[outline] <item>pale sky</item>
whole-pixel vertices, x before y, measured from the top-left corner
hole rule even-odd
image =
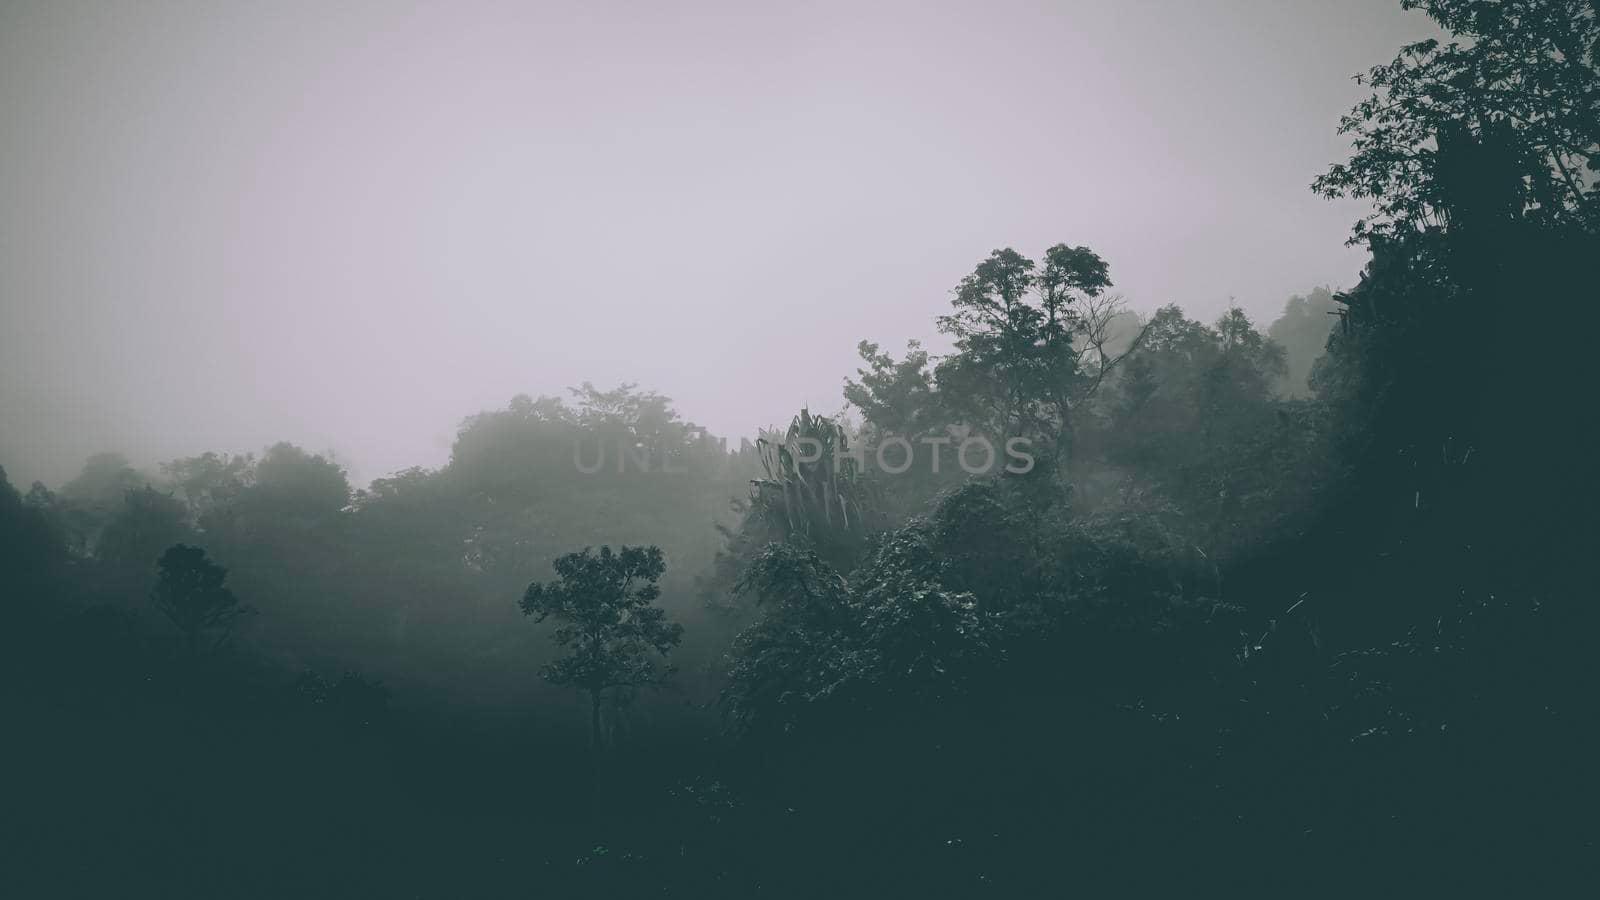
[[[1088,245],[1108,260],[1117,291],[1140,311],[1173,302],[1208,320],[1235,301],[1264,328],[1291,294],[1353,285],[1364,257],[1342,244],[1361,207],[1316,199],[1306,185],[1346,150],[1336,120],[1362,93],[1350,78],[1430,29],[1395,0],[1299,0],[903,3],[102,2],[0,2],[0,460],[16,482],[62,482],[95,450],[118,449],[143,463],[206,451],[257,451],[278,439],[337,453],[359,483],[409,465],[442,465],[460,419],[518,394],[564,393],[568,385],[632,381],[671,396],[682,415],[730,437],[786,420],[802,405],[834,412],[862,338],[898,348],[910,337],[930,341],[954,284],[992,249],[1008,245],[1033,256],[1055,242]]]

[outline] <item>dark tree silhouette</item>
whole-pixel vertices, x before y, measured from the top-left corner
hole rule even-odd
[[[1501,192],[1492,202],[1542,224],[1594,230],[1600,223],[1593,173],[1600,164],[1600,116],[1596,116],[1596,98],[1600,93],[1600,9],[1590,0],[1401,0],[1402,8],[1420,10],[1453,34],[1445,42],[1429,39],[1404,46],[1393,61],[1356,78],[1374,92],[1340,120],[1340,133],[1351,135],[1354,152],[1348,161],[1334,165],[1312,185],[1319,195],[1371,199],[1376,212],[1356,222],[1352,244],[1376,235],[1401,236],[1419,228],[1447,226],[1465,201],[1482,200],[1483,190]],[[1484,163],[1509,171],[1512,177],[1495,181],[1481,178]]]
[[[1054,460],[1063,461],[1074,432],[1076,409],[1090,398],[1128,352],[1111,352],[1122,300],[1105,292],[1112,286],[1107,263],[1088,248],[1058,244],[1046,250],[1040,265],[1009,248],[996,250],[956,287],[952,313],[938,318],[938,328],[954,339],[957,351],[940,361],[934,375],[948,404],[963,417],[997,435],[1044,439]]]
[[[660,592],[657,583],[665,570],[664,556],[658,547],[622,547],[616,554],[606,545],[596,553],[590,548],[555,559],[556,582],[530,584],[520,604],[523,612],[541,622],[552,616],[561,622],[552,635],[555,644],[572,649],[568,655],[543,669],[542,676],[552,684],[573,686],[588,693],[591,701],[591,737],[596,751],[601,747],[600,713],[605,692],[612,691],[614,703],[622,700],[614,692],[661,685],[672,675],[672,667],[657,663],[653,656],[665,657],[682,639],[683,626],[666,621],[665,611],[653,604]]]
[[[166,550],[157,562],[158,582],[152,593],[152,602],[184,635],[186,646],[191,657],[199,655],[201,639],[211,634],[213,648],[225,641],[239,621],[254,610],[243,604],[225,584],[228,570],[208,559],[204,549],[178,543]]]

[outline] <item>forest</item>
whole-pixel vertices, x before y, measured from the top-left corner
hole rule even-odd
[[[1200,895],[1575,895],[1600,878],[1600,713],[1596,657],[1593,353],[1600,219],[1600,9],[1590,0],[1402,0],[1444,31],[1359,76],[1369,96],[1337,123],[1351,155],[1306,178],[1315,195],[1371,202],[1349,239],[1369,256],[1358,285],[1289,297],[1276,321],[1129,310],[1116,293],[1117,260],[1074,242],[992,251],[925,311],[950,353],[863,333],[839,410],[772,396],[771,427],[753,442],[715,436],[647,384],[590,384],[465,415],[442,467],[415,467],[356,485],[338,459],[284,441],[245,455],[205,450],[149,468],[103,451],[61,485],[0,483],[0,629],[6,757],[4,894],[16,897],[980,897]]]

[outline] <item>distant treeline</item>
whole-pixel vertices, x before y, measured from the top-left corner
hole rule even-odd
[[[1113,299],[1110,265],[1090,248],[1058,243],[1033,258],[1006,247],[977,262],[934,323],[954,349],[936,358],[914,343],[898,357],[865,340],[844,417],[774,409],[780,427],[733,453],[636,386],[529,399],[466,419],[444,468],[402,472],[354,492],[337,463],[283,443],[254,458],[203,454],[143,475],[109,454],[57,491],[0,484],[3,684],[21,820],[6,843],[30,862],[24,896],[101,894],[138,887],[191,896],[1032,896],[1170,893],[1573,894],[1593,882],[1600,745],[1594,654],[1591,348],[1600,224],[1600,15],[1582,0],[1408,0],[1458,39],[1416,44],[1362,77],[1374,93],[1341,123],[1354,151],[1313,187],[1375,204],[1352,234],[1372,255],[1355,288],[1296,299],[1264,335],[1236,308],[1207,324],[1170,305],[1140,320]],[[971,476],[954,456],[974,434],[997,446],[1025,438],[1039,463],[1026,471]],[[857,464],[895,438],[939,454],[897,475]],[[652,466],[578,472],[574,446],[626,446]],[[1561,317],[1529,342],[1522,309]]]

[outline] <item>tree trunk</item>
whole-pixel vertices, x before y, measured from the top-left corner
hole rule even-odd
[[[591,691],[591,738],[593,752],[598,755],[601,749],[602,734],[601,729],[601,690]]]

